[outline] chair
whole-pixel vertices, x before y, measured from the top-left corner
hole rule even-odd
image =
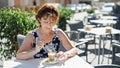
[[[18,47],[20,47],[25,37],[24,35],[20,34],[19,35],[18,33],[17,38]]]
[[[70,33],[68,32],[72,33],[70,35],[70,39],[76,41],[78,41],[77,36],[78,38],[78,36],[74,34],[78,34],[78,33],[77,29],[84,28],[84,25],[82,21],[68,21],[67,19],[68,26],[70,27],[70,31],[68,31],[66,32]],[[81,32],[80,37],[83,38],[84,38],[85,34],[84,33],[82,34]]]
[[[112,64],[120,64],[120,42],[113,42],[112,45]]]
[[[120,66],[116,65],[97,65],[99,66],[94,66],[94,68],[120,68]]]
[[[70,28],[70,31],[66,31],[66,33],[72,33],[70,35],[70,39],[76,41],[77,42],[82,41],[87,41],[87,39],[85,39],[86,33],[82,32],[78,32],[78,28],[79,29],[85,28],[84,27],[83,21],[82,21],[76,20],[78,21],[67,21]],[[84,39],[85,40],[83,40],[83,39]]]
[[[87,60],[87,54],[88,46],[89,42],[93,41],[93,38],[85,38],[85,34],[87,33],[77,31],[78,29],[83,28],[84,28],[84,25],[82,21],[77,21],[79,20],[75,21],[68,21],[67,19],[68,24],[70,28],[70,31],[65,31],[67,35],[70,34],[69,37],[69,38],[75,42],[75,46],[78,47],[83,44],[85,44],[85,50],[84,54],[86,55],[86,62]]]
[[[87,19],[87,25],[92,25],[90,26],[96,27],[98,24],[90,22],[90,20],[96,20],[97,19],[95,15],[89,15],[84,18]]]
[[[112,64],[120,64],[120,34],[116,34],[112,41]]]

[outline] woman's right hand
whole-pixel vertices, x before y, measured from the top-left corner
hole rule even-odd
[[[42,41],[36,41],[36,46],[35,51],[38,52],[44,47],[44,42]]]
[[[61,51],[59,52],[55,55],[58,59],[59,61],[59,63],[64,63],[68,58],[67,54],[64,53],[66,52]]]

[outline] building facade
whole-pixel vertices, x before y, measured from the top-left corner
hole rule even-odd
[[[32,6],[34,6],[34,2],[36,2],[36,6],[40,6],[39,7],[45,3],[59,3],[65,6],[68,4],[73,4],[84,3],[94,5],[96,6],[102,3],[109,2],[120,3],[120,0],[0,0],[0,7],[6,6],[7,5],[12,7],[13,6],[22,8],[20,9],[25,9],[27,7],[28,8]]]

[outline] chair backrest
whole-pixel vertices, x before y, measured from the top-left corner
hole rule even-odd
[[[84,27],[83,21],[67,21],[70,28],[70,30],[71,30],[77,31],[78,27],[79,29]]]
[[[18,34],[17,37],[18,47],[20,47],[25,37],[25,35]],[[59,51],[66,51],[66,50],[60,43],[60,46]]]
[[[24,35],[20,34],[18,34],[17,37],[18,47],[20,47],[25,37]]]
[[[85,28],[84,27],[83,21],[67,21],[70,28],[70,31],[77,31],[79,29]],[[84,32],[80,32],[79,37],[80,38],[78,39],[83,38],[85,37],[85,33]],[[78,36],[77,36],[73,33],[71,36],[72,39],[70,40],[75,40]]]

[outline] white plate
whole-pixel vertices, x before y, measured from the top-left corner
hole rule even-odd
[[[60,63],[59,62],[57,59],[55,61],[51,62],[47,62],[46,60],[47,58],[43,60],[42,64],[45,65],[52,65]]]

